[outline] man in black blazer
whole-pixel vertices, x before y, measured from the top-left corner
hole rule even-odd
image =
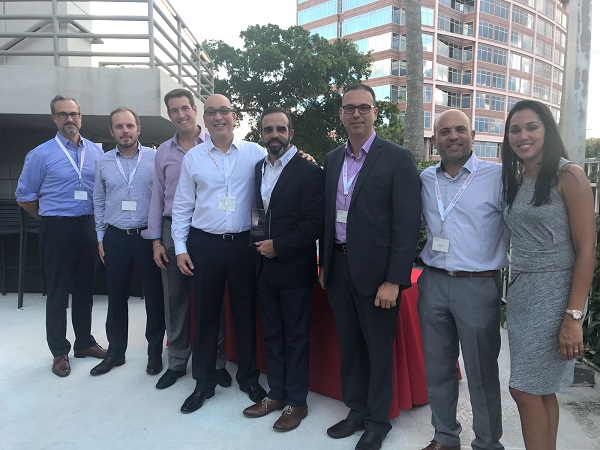
[[[356,450],[379,449],[391,426],[388,417],[391,403],[393,384],[393,359],[392,348],[398,320],[400,292],[411,285],[410,277],[420,228],[421,212],[420,182],[414,159],[408,150],[396,144],[378,138],[373,127],[378,112],[374,92],[368,85],[356,84],[345,89],[339,114],[348,135],[347,143],[325,155],[325,232],[321,255],[322,267],[319,280],[327,292],[336,323],[341,355],[341,380],[343,401],[350,409],[348,417],[326,430],[331,438],[345,438],[365,428]]]
[[[295,429],[308,412],[306,401],[308,390],[309,339],[311,313],[311,298],[312,288],[317,276],[316,242],[323,234],[324,188],[324,173],[319,166],[302,158],[290,142],[293,136],[290,114],[282,108],[270,108],[264,112],[261,118],[261,138],[268,151],[267,157],[257,163],[255,170],[255,204],[258,209],[270,211],[270,235],[267,239],[256,242],[257,260],[256,269],[259,306],[264,329],[268,379],[271,392],[261,401],[247,408],[243,412],[246,417],[262,417],[273,411],[284,409],[283,413],[273,426],[276,431],[287,431]]]

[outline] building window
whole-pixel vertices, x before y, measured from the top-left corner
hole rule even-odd
[[[516,103],[520,101],[520,99],[512,97],[509,97],[507,103],[507,112],[510,112],[515,105]]]
[[[427,26],[433,27],[434,23],[434,9],[432,8],[421,7],[421,24]]]
[[[506,75],[505,74],[497,73],[493,73],[492,76],[492,87],[499,89],[504,89],[505,87],[506,79]]]
[[[553,82],[561,86],[563,85],[563,78],[564,76],[562,71],[560,70],[555,68],[553,74]]]
[[[555,1],[553,0],[552,1],[548,0],[538,0],[538,11],[539,11],[548,17],[552,19],[554,19],[554,7]]]
[[[544,84],[535,81],[534,86],[533,95],[534,97],[549,101],[550,99],[550,87]]]
[[[475,118],[474,131],[484,133],[489,133],[489,118],[476,116]]]
[[[425,34],[422,34],[422,39],[423,51],[426,52],[432,52],[433,50],[433,36],[428,34],[423,33]]]
[[[310,30],[311,35],[317,34],[326,39],[330,40],[338,37],[338,25],[336,22],[323,26]]]
[[[465,85],[471,85],[472,83],[472,71],[470,70],[464,70],[462,76],[462,84]]]
[[[463,13],[469,13],[474,11],[474,0],[439,0],[440,4],[451,8]]]
[[[480,44],[478,47],[478,61],[486,62],[491,63],[492,61],[492,48],[488,46]]]
[[[533,37],[516,31],[511,31],[511,46],[521,48],[527,51],[532,51],[533,47]]]
[[[399,8],[390,6],[349,18],[343,21],[342,26],[342,36],[377,27],[390,23],[400,24],[400,12]]]
[[[452,107],[453,108],[461,108],[461,95],[458,93],[436,88],[435,97],[435,103],[436,105]]]
[[[516,92],[527,95],[530,95],[531,87],[531,80],[513,76],[512,75],[509,77],[508,90],[511,91]]]
[[[562,96],[562,91],[561,91],[558,89],[553,89],[552,92],[552,102],[556,104],[561,104]]]
[[[491,110],[495,111],[504,112],[505,97],[503,96],[492,95],[491,98]]]
[[[374,2],[376,0],[343,0],[342,3],[342,11],[346,11],[360,6]]]
[[[432,86],[428,85],[424,86],[423,87],[423,103],[431,103],[432,99]]]
[[[432,61],[424,60],[423,61],[423,76],[426,78],[432,78]]]
[[[537,39],[536,44],[536,55],[543,57],[550,60],[552,59],[552,45],[546,42],[539,39]]]
[[[500,66],[506,66],[507,60],[507,51],[503,49],[494,48],[493,53],[493,63]]]
[[[471,94],[469,93],[467,93],[462,95],[462,99],[461,106],[463,109],[472,107],[471,106]]]
[[[538,17],[537,26],[537,32],[551,39],[553,38],[553,33],[554,25],[549,22],[543,19]]]
[[[551,73],[552,67],[551,65],[541,61],[537,60],[536,59],[535,66],[535,75],[542,77],[548,80],[552,79],[551,78]]]
[[[558,64],[559,66],[564,68],[565,60],[565,54],[563,51],[556,49],[555,52],[554,56],[554,60],[555,64]]]
[[[429,111],[424,111],[424,128],[426,129],[430,129],[431,127],[431,112]]]
[[[373,36],[355,41],[354,42],[359,52],[366,53],[370,51],[377,52],[392,49],[397,50],[401,50],[399,35],[394,33],[385,33],[377,36]]]
[[[483,21],[480,21],[479,28],[479,37],[482,38],[486,38],[492,40],[494,37],[494,25],[491,23]]]
[[[477,92],[476,97],[476,103],[475,105],[476,109],[489,110],[490,108],[490,95]]]
[[[489,124],[489,132],[492,134],[503,134],[503,127],[504,123],[503,119],[491,118],[490,117]]]
[[[479,141],[474,141],[473,150],[475,154],[479,157],[492,158],[498,158],[498,144],[493,142]]]
[[[479,69],[477,71],[477,77],[476,84],[482,86],[486,86],[491,87],[491,72]]]
[[[394,102],[401,101],[405,101],[405,98],[402,100],[399,99],[399,91],[403,88],[398,86],[390,85],[379,86],[373,87],[374,92],[377,99]],[[404,87],[404,96],[406,91]]]
[[[555,41],[556,43],[564,48],[566,48],[566,33],[563,32],[558,29],[556,29],[555,34]]]
[[[329,0],[324,2],[303,10],[298,11],[298,25],[302,25],[306,23],[312,22],[338,13],[338,0]]]
[[[516,23],[530,29],[533,29],[534,23],[534,15],[530,13],[524,9],[517,6],[513,6],[512,19],[513,23]]]

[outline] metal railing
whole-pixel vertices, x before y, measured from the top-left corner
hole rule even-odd
[[[88,2],[77,2],[77,8],[82,4],[89,5],[91,9],[101,10],[102,14],[87,13],[79,9],[74,13],[65,12],[70,8],[75,10],[74,2],[67,0],[2,0],[6,4],[14,3],[12,9],[20,12],[15,14],[0,14],[0,22],[5,21],[0,34],[0,60],[4,57],[3,65],[11,65],[11,58],[26,57],[52,57],[54,66],[81,65],[108,67],[158,67],[203,101],[214,92],[213,62],[168,0],[92,0]],[[21,12],[25,3],[44,3],[47,13]],[[91,46],[104,45],[104,51],[98,51]],[[81,22],[91,23],[91,30]],[[84,58],[75,62],[74,57]],[[127,14],[118,14],[114,12],[127,12]]]

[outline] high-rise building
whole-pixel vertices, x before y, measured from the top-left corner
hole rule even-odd
[[[515,103],[521,99],[532,98],[548,104],[558,122],[563,86],[566,47],[567,7],[568,1],[558,0],[421,0],[421,25],[423,48],[424,157],[428,159],[437,153],[431,144],[434,118],[448,108],[459,108],[469,115],[476,137],[474,151],[479,157],[499,158],[499,145],[502,140],[505,117]],[[397,101],[400,109],[405,111],[407,94],[406,89],[406,18],[403,0],[297,0],[297,24],[328,39],[345,38],[354,41],[360,51],[372,53],[373,60],[371,77],[365,82],[373,87],[378,99]]]

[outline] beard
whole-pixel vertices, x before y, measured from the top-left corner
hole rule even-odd
[[[276,157],[280,157],[287,149],[289,147],[290,141],[286,141],[282,139],[278,138],[271,138],[266,144],[267,149],[268,153]]]

